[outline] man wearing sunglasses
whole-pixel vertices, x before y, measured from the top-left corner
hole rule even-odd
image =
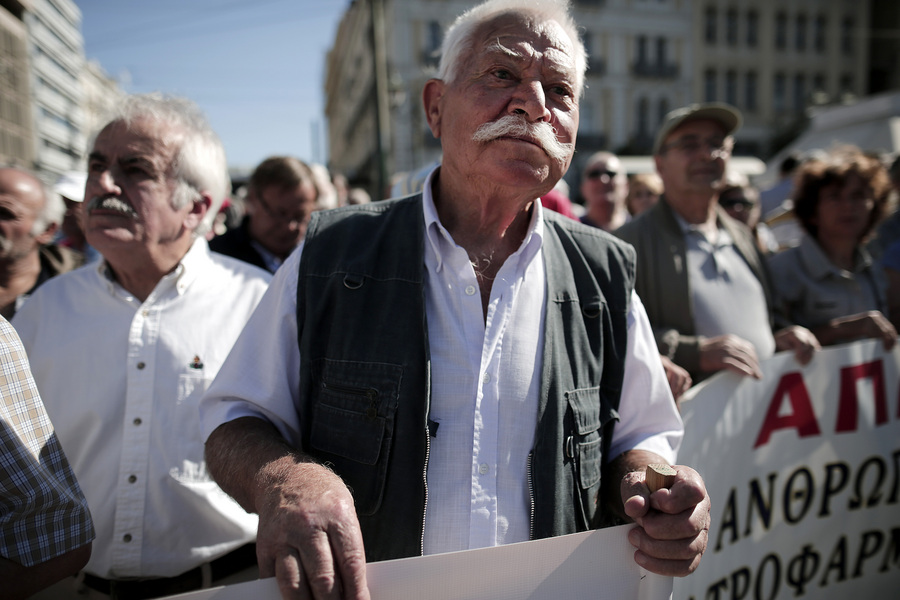
[[[611,232],[626,222],[628,217],[625,201],[628,194],[628,184],[626,175],[618,157],[610,152],[599,152],[589,157],[582,174],[580,190],[585,203],[586,213],[580,220],[584,223]]]
[[[637,250],[637,291],[645,305],[661,354],[688,370],[695,382],[723,369],[760,379],[760,361],[781,350],[793,349],[802,365],[808,362],[819,345],[813,333],[797,325],[774,332],[771,287],[764,261],[748,229],[727,215],[717,202],[726,182],[727,167],[734,144],[733,134],[741,126],[742,116],[734,107],[723,103],[693,104],[668,113],[658,133],[653,151],[656,168],[664,183],[664,195],[658,204],[615,232]]]

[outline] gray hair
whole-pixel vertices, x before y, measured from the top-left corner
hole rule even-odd
[[[441,48],[441,56],[437,78],[452,84],[459,75],[459,69],[464,58],[473,48],[473,38],[479,27],[489,21],[505,13],[517,13],[527,17],[530,23],[553,21],[558,22],[573,42],[575,53],[576,97],[580,97],[584,87],[584,80],[587,63],[587,55],[576,24],[570,13],[570,0],[489,0],[470,9],[458,17],[446,32]]]
[[[148,120],[174,127],[183,134],[180,147],[176,153],[172,166],[178,185],[172,198],[172,206],[177,209],[197,199],[204,190],[211,195],[211,204],[203,220],[193,234],[200,236],[208,231],[231,188],[224,148],[220,139],[213,130],[204,114],[196,104],[188,99],[155,93],[126,96],[113,111],[106,123],[122,122],[128,127],[141,120]]]

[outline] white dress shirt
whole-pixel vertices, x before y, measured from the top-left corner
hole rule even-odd
[[[542,209],[536,201],[530,228],[521,247],[505,262],[494,281],[486,320],[476,277],[466,253],[439,223],[430,191],[431,175],[424,188],[425,242],[425,299],[432,367],[431,419],[441,424],[431,443],[427,475],[429,489],[424,542],[426,554],[511,543],[529,539],[530,514],[525,461],[534,441],[542,361],[545,279],[541,248],[543,229]],[[201,405],[201,415],[207,435],[221,423],[243,416],[260,416],[272,421],[286,439],[299,447],[300,439],[297,411],[300,357],[297,342],[296,300],[301,246],[283,265]],[[646,314],[637,296],[633,295],[628,321],[629,335],[624,387],[610,456],[615,456],[627,449],[647,449],[673,463],[684,430],[665,377]],[[240,377],[230,365],[255,365]]]
[[[103,578],[166,577],[177,575],[256,539],[257,516],[247,513],[216,486],[207,473],[197,403],[225,359],[242,328],[265,291],[270,275],[261,269],[209,251],[206,241],[199,238],[174,271],[163,278],[143,303],[111,279],[104,260],[49,280],[25,303],[13,322],[25,345],[35,379],[63,447],[88,500],[97,535],[86,571]]]

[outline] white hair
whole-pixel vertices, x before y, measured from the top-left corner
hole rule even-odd
[[[570,13],[570,0],[488,0],[461,14],[446,32],[441,48],[441,56],[437,78],[452,84],[459,75],[459,69],[464,58],[473,48],[473,37],[481,25],[505,13],[515,13],[527,17],[530,23],[553,21],[558,22],[574,44],[575,57],[576,97],[580,97],[583,90],[587,59],[586,51],[578,32],[578,28]]]
[[[38,236],[42,234],[52,225],[60,225],[64,218],[66,210],[65,204],[61,196],[53,190],[51,186],[46,183],[41,181],[44,200],[43,207],[36,216],[30,233],[34,236]]]
[[[202,222],[193,233],[198,236],[208,232],[231,187],[224,147],[203,113],[195,103],[187,99],[155,93],[126,96],[114,110],[106,124],[121,122],[129,127],[138,121],[149,120],[175,128],[181,135],[180,146],[174,157],[172,168],[178,184],[171,200],[173,208],[180,208],[195,200],[205,191],[211,196],[211,204]]]

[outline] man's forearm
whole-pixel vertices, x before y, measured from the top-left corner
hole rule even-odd
[[[28,598],[37,592],[67,577],[75,575],[89,560],[91,553],[91,544],[86,544],[69,552],[30,567],[26,567],[12,561],[0,557],[0,578],[4,583],[4,590],[3,597],[13,600]]]
[[[258,513],[260,508],[256,506],[259,491],[269,488],[278,482],[279,472],[288,470],[302,462],[311,462],[287,443],[272,424],[262,419],[251,417],[243,417],[223,424],[216,428],[207,440],[205,450],[207,466],[212,476],[223,490],[230,495],[248,512]]]

